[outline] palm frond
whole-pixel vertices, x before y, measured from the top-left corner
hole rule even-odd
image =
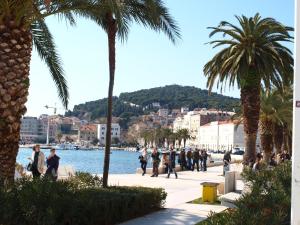
[[[68,106],[69,94],[66,80],[64,76],[64,71],[61,65],[61,61],[56,51],[55,45],[51,34],[45,22],[41,19],[36,21],[32,23],[31,28],[33,39],[34,44],[39,55],[44,62],[45,62],[49,69],[56,86],[58,90],[58,94],[61,99],[64,106],[66,109]]]

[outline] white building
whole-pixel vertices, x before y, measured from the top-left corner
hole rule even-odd
[[[161,117],[168,117],[169,111],[168,109],[164,109],[162,108],[158,110],[158,115]]]
[[[189,108],[187,107],[182,107],[181,109],[181,113],[184,114],[185,114],[189,112]]]
[[[23,143],[33,143],[36,138],[38,137],[38,133],[39,121],[37,117],[23,117],[21,120],[20,138]]]
[[[200,143],[200,148],[208,150],[220,150],[224,151],[231,150],[234,148],[238,148],[245,149],[244,138],[244,129],[243,124],[238,124],[232,121],[216,121],[204,125],[200,127],[198,138],[198,142]],[[259,134],[257,140],[257,145],[259,145]]]
[[[98,124],[98,129],[97,136],[101,145],[105,145],[106,141],[106,124]],[[114,138],[118,138],[120,141],[120,132],[121,134],[120,125],[117,123],[112,123],[111,131],[111,135],[112,141]]]
[[[232,112],[224,112],[212,110],[200,109],[202,110],[196,111],[191,111],[184,115],[185,116],[177,117],[175,120],[173,124],[173,129],[175,132],[181,129],[185,129],[189,130],[190,135],[191,139],[187,140],[187,145],[191,146],[200,147],[200,141],[199,143],[200,137],[200,127],[212,121],[222,121],[230,119],[232,115]]]

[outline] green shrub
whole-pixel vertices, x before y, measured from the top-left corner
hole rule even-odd
[[[288,163],[281,164],[272,170],[265,169],[258,172],[254,172],[250,170],[244,170],[243,176],[251,188],[251,192],[243,195],[241,199],[236,202],[237,209],[226,211],[219,214],[213,214],[205,221],[198,224],[205,225],[281,225],[290,224],[291,198],[291,162],[286,162]]]
[[[3,225],[103,225],[109,225],[119,223],[135,217],[141,216],[153,211],[160,209],[166,197],[166,194],[163,189],[156,189],[137,187],[112,187],[105,189],[97,187],[76,186],[73,181],[65,181],[51,182],[45,179],[31,181],[24,179],[16,183],[8,189],[0,189],[0,224]]]

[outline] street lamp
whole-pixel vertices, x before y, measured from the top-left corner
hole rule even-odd
[[[46,145],[49,145],[49,136],[50,122],[49,116],[48,115],[47,122],[47,130],[46,141]],[[48,109],[53,109],[54,111],[54,115],[56,114],[57,108],[56,106],[52,107],[52,106],[45,105],[45,108]]]

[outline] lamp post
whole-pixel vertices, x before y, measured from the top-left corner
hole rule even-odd
[[[49,145],[49,136],[50,124],[50,120],[48,115],[47,122],[47,128],[46,141],[46,145]],[[52,107],[47,105],[45,105],[45,108],[48,109],[50,108],[54,110],[54,115],[55,115],[57,110],[56,106]]]
[[[294,52],[295,56],[294,65],[294,91],[293,114],[293,144],[292,151],[293,149],[292,162],[292,183],[291,206],[291,225],[300,225],[300,203],[299,199],[300,193],[300,150],[299,152],[300,146],[300,77],[299,79],[300,73],[300,5],[297,0],[295,0],[295,43]]]

